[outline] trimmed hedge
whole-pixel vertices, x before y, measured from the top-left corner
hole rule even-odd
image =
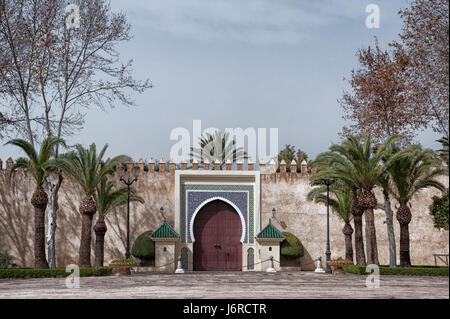
[[[9,268],[7,269],[0,269],[0,278],[26,278],[24,279],[33,278],[62,278],[66,277],[72,273],[66,272],[66,268],[44,269],[20,268]],[[80,277],[97,276],[106,276],[112,274],[112,267],[100,267],[98,268],[80,268]]]
[[[150,230],[143,233],[137,237],[132,246],[132,250],[131,253],[134,257],[145,260],[149,260],[155,257],[155,245],[154,241],[152,241],[150,237],[153,232],[153,231]]]
[[[416,266],[404,268],[398,267],[392,268],[385,266],[379,266],[380,275],[393,275],[416,276],[449,276],[449,267],[420,266]],[[344,267],[345,273],[350,273],[363,275],[367,275],[366,270],[366,266],[352,265],[354,266],[350,266]]]
[[[284,237],[285,235],[285,240],[282,241],[280,245],[281,250],[280,253],[283,256],[289,258],[296,258],[303,257],[304,255],[304,248],[301,242],[296,236],[289,232],[283,232]]]

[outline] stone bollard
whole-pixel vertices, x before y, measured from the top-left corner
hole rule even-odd
[[[178,259],[177,269],[175,271],[176,274],[184,273],[184,271],[182,267],[181,256]]]
[[[274,265],[273,256],[271,256],[270,259],[270,264],[269,268],[267,268],[266,272],[268,272],[273,273],[277,271],[275,270]]]
[[[316,273],[325,273],[325,271],[326,270],[322,269],[321,260],[321,256],[319,256],[318,259],[317,268],[315,270]]]

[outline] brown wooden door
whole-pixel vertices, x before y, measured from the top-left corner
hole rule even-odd
[[[208,270],[212,271],[221,270],[241,270],[242,264],[242,246],[240,240],[242,232],[242,228],[241,221],[239,216],[232,206],[220,200],[216,200],[205,205],[198,213],[195,219],[193,230],[195,239],[193,247],[194,270]]]

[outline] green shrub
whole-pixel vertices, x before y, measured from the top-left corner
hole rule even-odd
[[[449,193],[445,193],[442,197],[433,196],[433,203],[429,206],[430,213],[434,219],[434,226],[439,229],[442,228],[449,231]]]
[[[10,263],[14,258],[11,256],[6,252],[2,253],[0,253],[0,268],[9,268],[7,267],[11,264]]]
[[[379,266],[380,275],[395,275],[418,276],[449,276],[449,267],[420,266],[416,266],[404,268],[399,267],[393,268],[386,266]],[[367,275],[366,270],[366,266],[352,265],[354,266],[350,266],[344,267],[345,272],[350,273],[363,275]]]
[[[285,235],[285,239],[280,245],[281,250],[280,253],[281,255],[288,258],[296,258],[303,257],[304,255],[304,248],[301,242],[296,236],[289,232],[283,232],[284,237]]]
[[[66,277],[72,273],[66,272],[66,268],[44,269],[17,268],[10,268],[8,269],[0,269],[0,278],[50,278],[54,277],[57,278],[61,278]],[[98,268],[80,268],[80,277],[97,276],[106,276],[112,273],[112,267],[100,267]]]
[[[150,237],[153,232],[154,231],[146,231],[137,237],[133,244],[131,253],[135,257],[140,259],[147,260],[154,258],[155,254],[155,245],[154,241],[152,241]]]
[[[135,260],[133,258],[130,258],[126,259],[119,259],[111,261],[111,265],[113,263],[117,264],[126,263],[135,263]]]

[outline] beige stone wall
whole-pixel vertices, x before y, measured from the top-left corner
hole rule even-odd
[[[271,211],[274,206],[277,211],[273,224],[282,231],[290,231],[300,238],[305,247],[305,256],[301,259],[302,269],[314,269],[313,260],[320,256],[324,257],[326,237],[326,210],[324,206],[307,201],[306,196],[311,188],[307,174],[274,173],[270,174],[263,173],[261,177],[261,227],[265,226],[272,215]],[[34,190],[34,183],[31,177],[19,172],[10,183],[4,166],[0,173],[0,251],[7,251],[15,257],[15,262],[21,266],[31,266],[33,262],[33,208],[29,202]],[[140,234],[148,230],[154,230],[161,225],[163,219],[159,212],[160,206],[164,207],[169,224],[174,225],[174,168],[171,164],[170,172],[141,171],[136,187],[138,192],[145,200],[145,204],[132,204],[130,217],[131,243]],[[437,191],[427,190],[414,198],[412,202],[413,219],[410,225],[411,243],[411,256],[413,264],[434,264],[433,253],[449,253],[449,232],[435,229],[428,209],[433,195],[438,195]],[[65,178],[60,193],[57,234],[57,265],[61,266],[77,262],[81,224],[78,207],[83,195],[79,186],[69,178]],[[126,235],[125,229],[126,221],[126,205],[111,212],[106,219],[108,229],[105,240],[105,262],[124,256]],[[381,264],[388,264],[388,243],[384,211],[375,210],[378,247]],[[343,224],[334,213],[330,214],[330,229],[332,257],[344,256],[344,237],[341,231]],[[394,221],[398,250],[399,232],[398,223]],[[377,197],[381,204],[383,198],[378,190]],[[443,177],[442,181],[448,186],[448,180]]]
[[[2,170],[0,176],[0,251],[7,251],[16,258],[14,262],[21,266],[33,266],[34,211],[30,201],[35,185],[33,179],[23,173],[19,173],[9,182],[6,171]],[[134,186],[145,200],[145,204],[135,203],[130,204],[130,240],[131,246],[137,236],[148,230],[154,230],[162,224],[163,219],[159,211],[160,207],[164,207],[167,218],[169,224],[174,225],[174,174],[169,172],[141,172],[138,181]],[[65,178],[59,193],[59,209],[57,219],[56,243],[57,266],[62,266],[72,263],[77,263],[81,228],[81,220],[78,208],[84,194],[76,182],[69,178]],[[110,212],[106,218],[107,230],[105,238],[105,263],[124,256],[126,241],[126,205]],[[94,245],[95,235],[93,232],[92,253],[94,255]],[[98,215],[95,215],[93,223],[95,224]],[[114,177],[118,184],[118,176]],[[92,254],[92,263],[94,259]]]
[[[261,178],[261,219],[263,225],[267,224],[270,217],[272,222],[280,231],[288,231],[296,235],[301,241],[305,248],[305,256],[301,259],[302,269],[313,269],[311,262],[319,256],[325,261],[326,239],[326,206],[307,201],[306,197],[311,188],[308,177],[298,174],[283,173],[279,174],[263,174]],[[412,220],[409,227],[410,231],[411,257],[412,264],[434,265],[433,253],[449,253],[449,231],[434,229],[433,220],[429,213],[428,207],[432,202],[432,195],[440,195],[439,191],[430,189],[420,192],[411,202]],[[330,209],[330,237],[332,257],[345,257],[344,237],[342,230],[344,225],[338,217]],[[375,210],[376,230],[380,264],[389,264],[389,255],[387,229],[385,222],[385,214],[383,210]],[[397,248],[397,264],[399,261],[399,226],[395,216],[397,203],[393,201],[392,206],[394,213],[394,225]],[[376,193],[379,204],[383,204],[383,197],[381,191],[377,188]],[[443,177],[439,180],[448,187],[448,179]],[[272,207],[276,208],[276,218],[272,217]]]

